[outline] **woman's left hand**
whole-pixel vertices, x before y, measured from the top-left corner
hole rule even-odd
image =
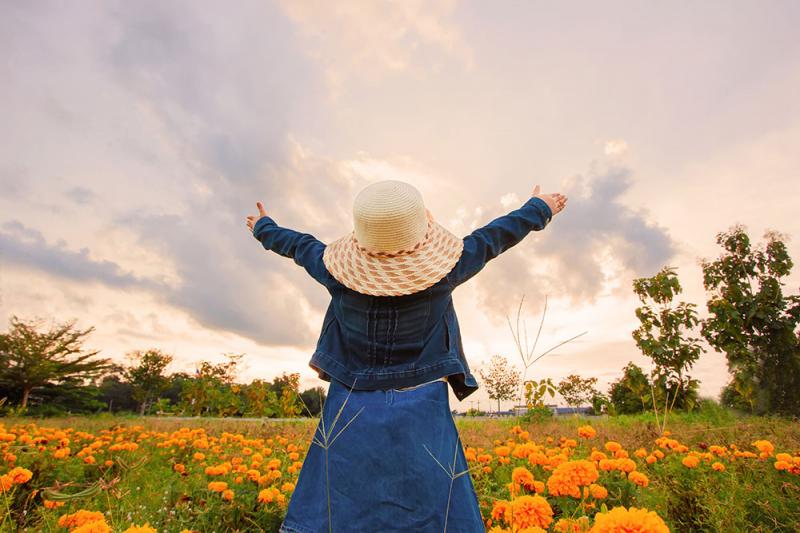
[[[247,216],[246,220],[247,220],[246,224],[252,233],[255,223],[262,217],[267,216],[267,214],[262,203],[259,200],[256,205],[259,212],[258,216],[253,215]]]

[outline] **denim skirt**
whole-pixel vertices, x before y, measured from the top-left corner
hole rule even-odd
[[[361,532],[424,532],[485,533],[478,500],[449,404],[448,384],[443,381],[434,381],[409,389],[355,390],[332,378],[315,434],[309,448],[279,531],[284,533]]]

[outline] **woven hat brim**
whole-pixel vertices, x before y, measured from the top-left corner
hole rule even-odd
[[[352,232],[327,245],[323,254],[323,262],[333,277],[349,288],[360,293],[378,296],[398,296],[410,294],[424,290],[437,283],[449,273],[458,261],[463,251],[463,239],[455,235],[432,219],[431,234],[427,242],[412,252],[395,256],[373,256],[359,249]]]

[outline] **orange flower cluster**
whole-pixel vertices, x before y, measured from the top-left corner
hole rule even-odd
[[[64,528],[68,528],[71,533],[109,533],[112,531],[111,526],[106,523],[105,516],[100,511],[91,511],[82,509],[70,514],[62,515],[58,521],[58,526]]]
[[[15,467],[7,473],[0,476],[0,491],[5,492],[10,490],[15,485],[27,483],[32,477],[32,473],[31,471],[21,467]]]
[[[570,496],[576,498],[581,498],[581,494],[580,487],[589,485],[598,479],[599,475],[598,471],[595,465],[592,461],[584,460],[567,461],[559,465],[553,472],[547,482],[548,493],[554,496]]]
[[[503,500],[496,500],[492,512],[493,520],[502,520],[505,524],[511,526],[513,532],[529,531],[525,528],[542,528],[546,530],[553,521],[553,511],[546,499],[538,495],[523,495],[515,498],[510,502]],[[494,531],[504,531],[503,528],[498,527]]]
[[[615,507],[608,512],[596,514],[594,524],[589,531],[591,533],[670,533],[669,529],[665,522],[655,512],[633,507],[628,508],[622,507]]]

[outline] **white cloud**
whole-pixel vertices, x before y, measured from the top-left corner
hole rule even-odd
[[[288,17],[297,24],[300,33],[307,42],[307,53],[323,66],[333,97],[337,95],[350,78],[373,81],[386,74],[418,68],[431,68],[436,71],[440,66],[436,56],[442,54],[459,62],[468,70],[474,67],[473,53],[458,28],[450,19],[457,2],[453,0],[411,0],[380,2],[365,0],[344,0],[332,2],[324,0],[299,1],[283,0],[281,4]]]

